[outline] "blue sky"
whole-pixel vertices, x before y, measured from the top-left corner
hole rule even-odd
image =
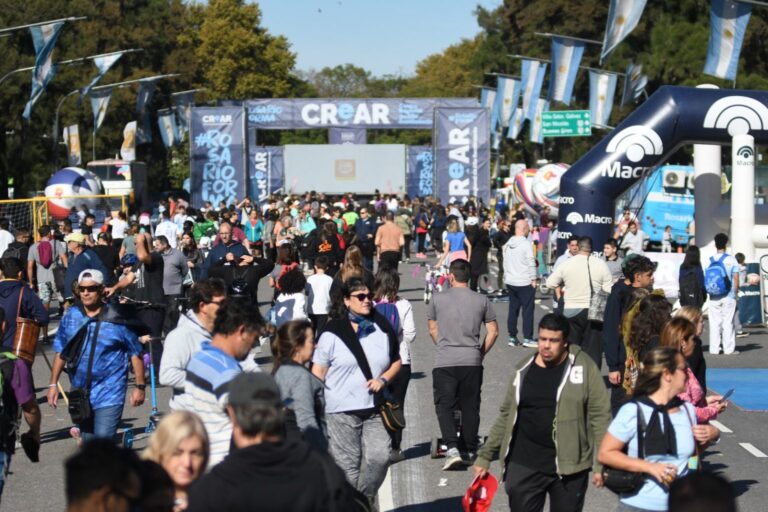
[[[297,70],[306,70],[351,63],[370,71],[375,75],[390,74],[412,75],[418,61],[433,53],[437,53],[464,38],[471,38],[480,31],[473,12],[478,3],[489,9],[502,5],[502,0],[259,0],[262,13],[262,25],[273,34],[282,34],[292,43],[292,51],[297,54]]]

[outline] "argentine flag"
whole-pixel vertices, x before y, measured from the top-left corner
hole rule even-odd
[[[191,110],[194,103],[194,95],[195,91],[186,91],[172,94],[179,128],[182,133],[188,133],[191,116]]]
[[[31,115],[31,110],[33,106],[46,89],[48,84],[53,78],[57,70],[57,66],[52,63],[52,53],[64,22],[57,22],[48,24],[35,26],[29,28],[31,33],[36,53],[35,64],[32,75],[32,87],[29,100],[26,105],[23,115],[23,119],[29,119]]]
[[[703,73],[732,81],[736,79],[740,51],[751,13],[751,5],[731,0],[712,0],[710,12],[710,32],[707,56]]]
[[[596,126],[608,126],[614,98],[618,75],[613,73],[609,73],[590,70],[590,108],[592,124]]]
[[[534,119],[530,125],[530,141],[541,144],[543,143],[542,126],[542,113],[549,110],[550,102],[544,99],[538,99],[535,104],[535,108]]]
[[[520,81],[515,79],[499,76],[497,78],[496,101],[496,110],[499,116],[499,121],[502,128],[508,127],[513,111],[517,106],[519,102],[520,92]]]
[[[523,123],[525,120],[523,109],[518,107],[519,108],[515,108],[509,121],[509,126],[507,132],[507,139],[517,139],[521,131]]]
[[[637,25],[641,17],[647,0],[611,0],[609,8],[607,25],[602,48],[600,59],[601,64],[610,54],[634,29]]]
[[[648,80],[646,75],[642,74],[642,65],[638,65],[630,62],[628,65],[624,81],[624,86],[621,103],[622,107],[639,99],[645,89]]]
[[[523,110],[525,118],[531,121],[534,120],[536,108],[536,101],[540,96],[544,78],[546,72],[547,64],[541,61],[524,59],[522,62],[521,79],[523,90]]]
[[[162,140],[167,149],[180,142],[181,137],[177,126],[174,112],[170,110],[166,110],[163,112],[158,114],[158,125]]]
[[[492,133],[494,131],[497,119],[495,115],[496,99],[496,90],[488,87],[482,87],[481,92],[480,103],[482,107],[489,109],[490,115],[490,127]]]
[[[559,101],[567,105],[571,102],[575,80],[579,69],[579,65],[582,59],[585,46],[584,42],[565,37],[552,37],[552,75],[548,97],[549,100]]]
[[[94,121],[93,128],[94,134],[99,128],[103,121],[111,98],[112,88],[108,87],[109,88],[91,91],[90,95]]]
[[[97,74],[86,87],[82,89],[79,101],[90,93],[91,88],[97,84],[101,79],[121,57],[124,52],[116,52],[93,58],[93,61],[98,70]]]

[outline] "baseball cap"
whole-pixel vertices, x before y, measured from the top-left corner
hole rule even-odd
[[[498,488],[498,481],[491,473],[487,473],[482,478],[477,475],[467,490],[462,500],[463,510],[466,512],[485,512],[490,510],[493,498]]]
[[[476,217],[469,217],[465,222],[465,224],[469,226],[473,226],[478,225],[479,221],[480,220]]]
[[[85,242],[85,238],[83,234],[81,233],[74,233],[74,232],[65,236],[65,242],[70,242],[70,241],[82,244]]]
[[[86,269],[79,274],[77,282],[80,284],[85,280],[92,281],[101,286],[104,282],[104,277],[102,272],[98,270],[94,269]]]
[[[282,406],[280,391],[273,377],[265,373],[257,372],[255,373],[242,373],[233,379],[229,387],[229,402],[232,406],[258,404],[273,405],[277,407]]]

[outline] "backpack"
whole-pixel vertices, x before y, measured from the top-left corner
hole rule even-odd
[[[18,245],[9,245],[5,251],[2,255],[3,259],[14,257],[20,259],[24,263],[26,262],[23,258],[23,243]]]
[[[18,421],[19,405],[16,400],[14,392],[10,382],[14,377],[15,371],[14,364],[15,356],[7,351],[0,354],[0,450],[9,453],[13,453],[15,449],[16,436],[19,425]]]
[[[44,240],[38,243],[38,248],[39,264],[46,269],[50,267],[54,261],[52,244],[48,241]]]
[[[679,298],[681,306],[691,305],[700,308],[705,301],[705,295],[698,281],[695,268],[688,268],[681,271],[681,275],[679,279]]]
[[[720,296],[727,294],[731,289],[731,282],[727,273],[724,263],[723,263],[728,254],[722,254],[718,260],[715,260],[714,256],[710,257],[710,266],[705,270],[704,282],[706,291],[711,295]]]
[[[389,323],[392,327],[395,332],[399,335],[401,330],[400,320],[399,313],[395,304],[388,302],[381,302],[375,305],[375,309],[383,316],[384,316]]]

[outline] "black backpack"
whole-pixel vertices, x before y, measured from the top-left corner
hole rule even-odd
[[[700,309],[706,299],[705,292],[697,278],[695,268],[691,267],[682,270],[679,279],[679,298],[681,306],[694,306]]]
[[[10,454],[14,453],[15,449],[17,433],[19,425],[19,408],[11,382],[14,377],[14,363],[15,357],[6,352],[0,353],[0,450]]]
[[[2,255],[2,259],[14,257],[22,261],[26,266],[26,261],[23,257],[23,251],[24,247],[23,244],[10,244],[7,248]]]

